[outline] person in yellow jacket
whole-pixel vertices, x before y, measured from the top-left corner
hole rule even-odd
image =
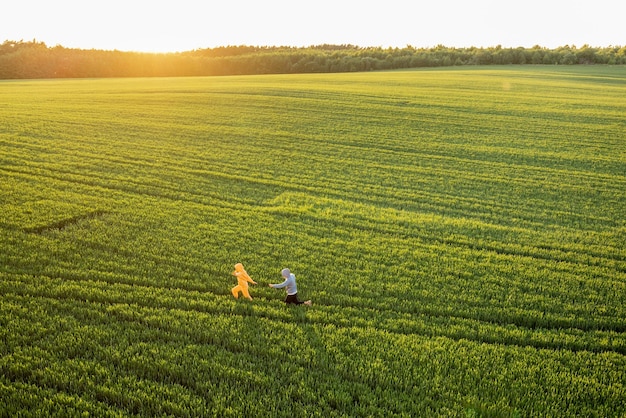
[[[235,264],[235,270],[231,273],[238,278],[238,285],[234,287],[231,291],[234,296],[237,300],[239,296],[239,292],[242,292],[244,296],[250,300],[252,300],[248,290],[248,283],[257,284],[255,281],[253,281],[244,268],[242,263]]]

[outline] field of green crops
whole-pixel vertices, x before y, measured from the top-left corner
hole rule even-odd
[[[190,78],[0,81],[0,416],[363,417],[414,416],[624,417],[626,413],[626,68],[617,66],[455,68],[372,73]],[[312,299],[313,307],[284,305],[284,291],[270,288],[286,266],[297,275],[300,299]],[[253,301],[232,298],[233,266],[240,261],[258,285],[249,287]]]

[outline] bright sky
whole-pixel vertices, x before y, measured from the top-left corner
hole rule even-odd
[[[530,47],[537,45],[550,48],[566,45],[582,46],[586,44],[597,47],[626,46],[626,0],[427,0],[319,0],[313,1],[275,0],[13,0],[4,3],[0,9],[0,43],[6,40],[43,41],[49,46],[61,45],[72,48],[154,52],[174,52],[231,45],[276,46],[307,46],[323,44],[351,44],[360,46],[403,47],[410,45],[417,47],[431,47],[440,44],[451,47],[483,46]]]

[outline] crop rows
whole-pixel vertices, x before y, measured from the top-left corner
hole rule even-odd
[[[626,81],[619,67],[507,67],[356,74],[201,78],[17,81],[0,83],[0,180],[0,415],[191,416],[620,416],[626,413],[626,202],[626,150],[624,125]],[[285,307],[282,293],[266,286],[279,281],[283,266],[295,271],[301,298],[314,299],[312,308]],[[254,301],[234,300],[229,291],[236,283],[229,272],[240,261],[259,285],[250,287]]]

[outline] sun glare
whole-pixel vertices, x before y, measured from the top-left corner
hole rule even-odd
[[[463,1],[443,1],[421,6],[418,10],[401,0],[389,0],[383,6],[349,0],[342,2],[321,0],[312,5],[299,5],[283,0],[225,2],[207,5],[191,0],[149,2],[112,0],[105,6],[98,3],[61,0],[54,2],[42,1],[8,2],[0,16],[0,40],[39,40],[51,46],[59,45],[76,48],[152,52],[179,52],[202,48],[233,45],[286,46],[306,46],[324,44],[351,44],[361,46],[403,47],[409,45],[424,47],[439,45],[458,47],[482,46],[529,47],[536,45],[552,48],[564,45],[584,45],[601,46],[623,45],[626,40],[626,28],[620,17],[626,14],[626,2],[614,3],[609,0],[597,0],[592,9],[579,0],[543,2],[532,0],[522,3],[500,3],[489,0]]]

